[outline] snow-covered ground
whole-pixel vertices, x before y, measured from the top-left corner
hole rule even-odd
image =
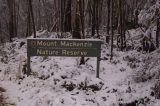
[[[89,58],[85,65],[79,65],[80,57],[31,57],[31,66],[33,74],[28,77],[18,70],[22,69],[21,65],[25,64],[27,56],[26,49],[27,45],[26,43],[26,39],[15,39],[14,43],[7,43],[0,47],[0,51],[2,55],[0,57],[0,87],[1,87],[7,90],[4,94],[8,102],[13,103],[17,106],[121,106],[121,104],[126,104],[123,106],[160,106],[160,101],[151,94],[154,93],[154,88],[158,75],[154,75],[159,72],[160,68],[160,50],[155,51],[151,53],[146,53],[144,54],[135,50],[131,50],[124,52],[119,51],[116,49],[114,49],[114,57],[112,61],[110,61],[110,48],[105,44],[102,45],[101,57],[102,59],[100,62],[100,79],[96,78],[96,58]],[[137,30],[132,30],[130,36],[134,35],[134,38],[138,37],[140,33],[136,34]],[[140,105],[134,105],[135,103]]]
[[[103,44],[101,48],[100,74],[100,78],[96,78],[96,58],[86,58],[87,61],[85,65],[79,65],[80,57],[31,57],[31,63],[32,75],[28,76],[24,75],[21,71],[23,67],[22,66],[26,64],[27,54],[27,40],[24,38],[18,39],[14,38],[14,42],[10,43],[6,43],[0,46],[0,88],[6,89],[6,92],[3,92],[3,97],[7,102],[16,106],[160,106],[160,100],[158,99],[158,95],[160,98],[160,48],[151,53],[137,52],[138,48],[141,46],[140,42],[142,39],[142,35],[147,36],[151,34],[154,42],[155,38],[156,30],[157,29],[155,23],[149,23],[156,18],[155,10],[160,7],[160,2],[158,1],[153,5],[146,6],[139,14],[139,22],[140,24],[148,26],[148,29],[142,28],[132,29],[127,32],[127,45],[132,47],[123,52],[118,50],[117,48],[114,48],[114,54],[113,59],[114,60],[110,61],[110,46],[107,44]],[[51,37],[49,38],[54,38],[58,36],[55,32],[51,34],[46,31],[37,32],[37,36],[40,38]],[[68,33],[64,36],[71,37]]]

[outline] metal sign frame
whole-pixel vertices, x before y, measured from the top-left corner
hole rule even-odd
[[[97,57],[97,70],[96,77],[99,78],[99,68],[100,64],[101,48],[102,41],[98,39],[94,40],[96,39],[91,40],[85,39],[53,39],[35,38],[30,38],[28,39],[27,40],[27,70],[27,75],[30,75],[31,74],[30,59],[32,56],[57,56],[74,57]]]

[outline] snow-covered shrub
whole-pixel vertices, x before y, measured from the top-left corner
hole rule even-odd
[[[0,92],[6,92],[6,90],[5,89],[0,87]]]
[[[134,101],[130,103],[119,103],[119,106],[137,106],[138,102],[136,99],[135,101]]]
[[[67,91],[71,91],[75,89],[76,88],[76,84],[75,84],[72,82],[71,82],[63,81],[65,82],[61,85],[64,89],[65,87]]]
[[[94,91],[98,91],[101,90],[101,89],[103,85],[103,83],[101,82],[97,84],[92,84],[90,85],[85,82],[81,82],[78,86],[78,89],[83,90],[89,91],[90,90],[94,92]]]
[[[146,36],[144,36],[142,40],[142,45],[143,51],[148,52],[152,52],[157,49],[156,48],[156,47],[151,39],[153,39]],[[151,36],[151,35],[150,34],[150,36]]]
[[[147,106],[148,103],[150,103],[150,99],[147,97],[143,97],[145,98],[140,98],[137,100],[135,100],[129,103],[119,103],[119,106]]]
[[[143,63],[144,63],[138,70],[134,70],[134,74],[133,78],[135,82],[143,82],[153,79],[159,79],[160,77],[160,73],[159,75],[160,71],[160,66],[159,68],[160,64],[160,51],[158,48],[158,50],[152,53],[150,53],[150,54],[147,58],[146,56],[144,60],[143,58]]]
[[[125,57],[124,56],[123,60],[128,62],[127,65],[131,67],[133,70],[133,68],[137,68],[139,66],[140,60],[139,61],[136,57],[132,56],[129,56],[129,55]]]
[[[142,82],[146,82],[147,81],[152,78],[151,77],[148,73],[147,73],[141,70],[142,71],[139,71],[135,72],[133,76],[133,80],[138,83]]]
[[[138,17],[139,17],[139,23],[140,23],[147,27],[150,26],[150,25],[155,23],[154,19],[155,21],[155,14],[156,16],[155,12],[157,8],[160,8],[160,5],[158,0],[151,0],[153,1],[149,0],[148,2],[150,3],[146,3],[145,8],[146,9],[143,9],[140,13]]]
[[[154,93],[155,94],[151,96],[155,96],[156,99],[160,99],[160,79],[158,79],[155,84],[153,88],[152,89]]]

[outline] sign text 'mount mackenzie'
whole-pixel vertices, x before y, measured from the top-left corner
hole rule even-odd
[[[97,77],[99,77],[99,59],[101,55],[101,45],[102,41],[100,40],[94,40],[70,39],[39,39],[35,38],[37,39],[27,39],[27,49],[28,67],[28,75],[29,75],[31,71],[30,66],[30,57],[33,56],[59,56],[76,57],[97,57]]]
[[[34,46],[38,46],[53,47],[58,47],[56,46],[63,47],[76,47],[82,48],[86,47],[84,48],[92,47],[92,43],[90,42],[82,42],[68,41],[41,41],[43,40],[39,41],[40,40],[31,42],[32,45],[32,42]]]

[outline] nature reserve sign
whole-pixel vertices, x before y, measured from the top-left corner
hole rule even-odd
[[[30,68],[30,57],[33,56],[58,56],[75,57],[97,57],[97,77],[99,77],[99,59],[101,55],[101,45],[102,41],[101,40],[97,40],[73,39],[39,39],[35,38],[33,39],[27,39],[27,49],[28,67],[28,75],[29,75],[31,71]]]

